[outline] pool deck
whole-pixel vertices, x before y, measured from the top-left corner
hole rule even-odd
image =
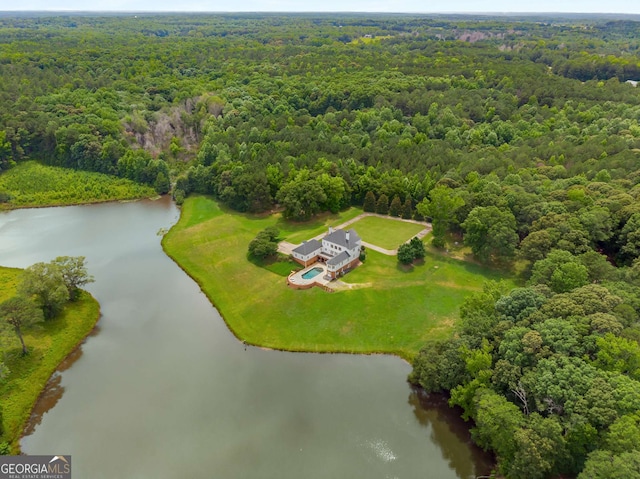
[[[319,286],[327,289],[331,289],[328,285],[331,281],[327,274],[327,269],[325,264],[321,263],[315,263],[297,272],[293,272],[288,276],[287,281],[288,285],[296,289],[307,289],[315,286]],[[303,278],[303,274],[315,268],[322,268],[323,272],[311,278],[307,279]]]
[[[294,289],[308,289],[318,285],[326,291],[333,291],[337,289],[350,289],[345,287],[346,283],[339,282],[334,283],[335,287],[329,286],[332,280],[328,275],[325,263],[314,263],[297,272],[292,272],[287,279],[287,284]],[[372,216],[421,225],[425,227],[416,236],[420,239],[424,238],[432,229],[431,224],[426,222],[366,212],[359,215],[335,227],[337,229],[343,229],[352,224],[365,217]],[[291,255],[293,251],[298,245],[285,241],[281,241],[278,245],[278,252],[287,255]],[[397,254],[397,249],[390,250],[362,241],[362,243],[365,247],[379,252],[386,255],[393,256]],[[313,278],[305,279],[301,276],[315,267],[321,267],[324,271]],[[326,231],[312,238],[320,241],[326,235]]]

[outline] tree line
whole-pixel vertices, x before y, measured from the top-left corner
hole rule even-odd
[[[639,80],[640,23],[636,21],[586,18],[519,18],[358,15],[245,15],[0,17],[0,172],[31,157],[49,164],[116,175],[153,186],[160,194],[171,190],[178,203],[191,193],[207,193],[240,212],[265,212],[278,207],[287,219],[306,220],[323,211],[335,212],[352,205],[385,214],[431,220],[435,248],[462,240],[479,261],[505,268],[519,267],[527,287],[508,292],[493,284],[463,304],[458,334],[450,341],[428,345],[416,363],[412,380],[430,391],[445,390],[475,423],[476,442],[497,453],[500,471],[508,477],[549,477],[556,474],[626,478],[638,463],[637,371],[640,247],[639,90],[625,80]],[[252,244],[254,255],[273,252],[275,232],[266,232]],[[408,263],[423,252],[408,245],[401,254]]]
[[[637,267],[621,276],[593,282],[587,280],[591,263],[572,260],[570,253],[555,251],[535,266],[533,275],[527,286],[508,291],[499,283],[486,284],[482,292],[470,296],[461,307],[461,317],[456,334],[451,340],[427,344],[416,360],[410,380],[431,392],[446,391],[450,393],[450,404],[462,407],[464,419],[474,419],[473,438],[481,447],[496,452],[499,472],[508,478],[543,478],[561,475],[581,478],[636,478],[640,473],[640,357],[638,312],[640,285]]]

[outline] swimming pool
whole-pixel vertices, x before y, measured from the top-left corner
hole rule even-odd
[[[305,279],[311,279],[323,272],[323,268],[319,267],[314,267],[308,271],[303,274],[302,273],[302,278]]]

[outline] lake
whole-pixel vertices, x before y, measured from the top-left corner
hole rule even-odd
[[[24,267],[60,256],[85,256],[95,282],[86,287],[101,304],[102,316],[93,334],[60,368],[39,401],[20,446],[26,454],[71,454],[75,478],[396,478],[470,478],[490,470],[489,458],[471,444],[466,427],[441,397],[424,395],[405,382],[411,366],[398,358],[387,356],[326,355],[277,352],[243,345],[227,329],[225,323],[195,283],[161,251],[161,234],[178,220],[179,210],[166,198],[161,200],[70,207],[22,210],[0,213],[0,266]]]

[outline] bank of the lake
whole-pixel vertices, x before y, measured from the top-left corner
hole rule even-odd
[[[40,327],[23,330],[24,339],[29,351],[28,356],[22,356],[19,342],[11,330],[7,334],[7,349],[4,360],[10,372],[5,381],[0,383],[0,402],[3,412],[4,435],[0,438],[0,442],[8,441],[14,454],[19,452],[19,441],[34,405],[52,375],[64,359],[77,348],[93,329],[100,316],[100,305],[89,293],[83,291],[77,301],[67,303],[62,313],[54,319],[44,322]],[[0,267],[0,303],[14,295],[19,281],[20,269]]]
[[[218,310],[236,336],[247,343],[269,348],[293,351],[363,353],[389,353],[411,360],[426,341],[448,337],[458,315],[458,308],[465,296],[481,289],[485,280],[502,278],[500,273],[472,264],[432,254],[427,255],[423,264],[410,269],[399,267],[396,258],[369,251],[366,263],[344,277],[344,281],[354,284],[354,288],[328,293],[317,288],[299,292],[288,288],[283,277],[253,263],[247,257],[247,247],[252,238],[265,227],[274,225],[280,229],[282,238],[295,242],[314,236],[329,226],[335,226],[359,214],[357,210],[324,217],[320,225],[317,221],[306,226],[283,221],[279,216],[257,217],[225,210],[211,198],[201,197],[188,197],[182,208],[180,220],[163,239],[163,248],[199,285]]]
[[[106,174],[76,170],[66,168],[43,165],[35,161],[26,161],[19,164],[0,175],[0,209],[58,206],[98,203],[111,201],[132,200],[157,196],[155,190],[148,186],[139,184],[127,179],[114,177]]]
[[[404,361],[386,355],[292,354],[245,346],[235,338],[201,289],[164,253],[158,232],[168,229],[179,219],[180,211],[166,197],[160,200],[32,210],[26,209],[0,213],[0,264],[20,268],[61,255],[84,256],[95,281],[86,288],[99,301],[102,315],[96,332],[65,360],[40,397],[20,444],[24,454],[53,454],[62,451],[73,456],[73,476],[100,479],[123,477],[172,479],[177,477],[272,478],[284,479],[340,477],[379,479],[392,478],[461,479],[489,473],[491,461],[472,445],[465,424],[437,405],[423,403],[419,393],[405,381],[411,369]]]

